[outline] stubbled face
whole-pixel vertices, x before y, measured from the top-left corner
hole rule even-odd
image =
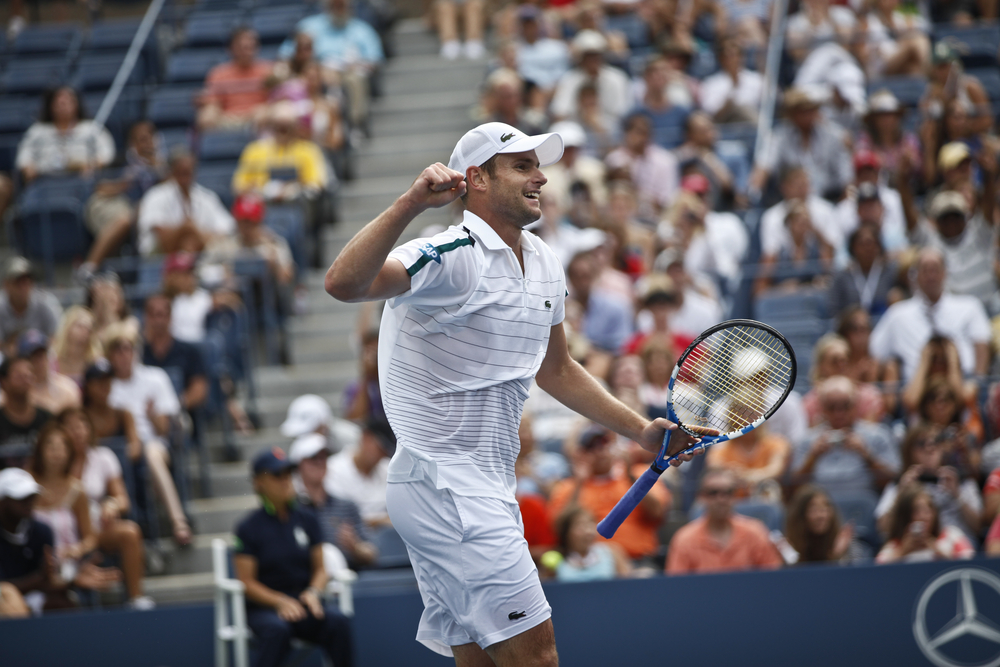
[[[501,154],[497,156],[495,176],[491,177],[484,173],[484,177],[488,179],[487,199],[489,208],[517,226],[523,227],[539,219],[541,215],[540,195],[542,186],[548,181],[539,167],[539,161],[534,151],[521,153]]]

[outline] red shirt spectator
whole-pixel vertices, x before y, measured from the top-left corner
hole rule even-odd
[[[678,530],[671,541],[666,568],[667,574],[678,574],[757,569],[775,569],[781,566],[783,560],[770,540],[767,528],[758,520],[733,514],[736,479],[729,470],[709,470],[703,477],[699,496],[705,505],[705,515]]]

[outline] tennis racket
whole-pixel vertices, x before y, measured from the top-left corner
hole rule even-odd
[[[672,431],[666,431],[662,446],[654,461],[597,527],[598,534],[610,539],[618,528],[639,504],[670,464],[684,454],[702,451],[711,445],[740,437],[757,427],[772,415],[785,400],[795,382],[797,365],[794,353],[788,341],[773,327],[751,320],[737,319],[724,322],[707,329],[691,343],[677,361],[668,384],[667,408],[668,418],[687,434],[702,439],[699,443],[672,456],[668,452]]]

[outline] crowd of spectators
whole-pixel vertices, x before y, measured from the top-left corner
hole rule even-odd
[[[967,557],[988,545],[996,513],[997,399],[990,380],[996,357],[997,278],[995,93],[988,72],[966,70],[967,44],[934,36],[943,21],[969,26],[995,18],[995,6],[810,1],[791,2],[784,35],[771,34],[774,2],[692,2],[524,2],[508,4],[491,18],[498,41],[473,117],[508,123],[527,133],[559,132],[567,146],[562,159],[545,171],[541,220],[532,228],[563,260],[569,288],[565,322],[571,354],[623,401],[648,417],[663,416],[669,370],[686,345],[704,329],[733,313],[769,317],[752,303],[799,303],[793,315],[772,322],[789,328],[800,359],[800,382],[786,404],[761,430],[716,448],[686,472],[667,472],[609,543],[592,530],[648,463],[647,453],[598,426],[581,422],[534,386],[525,408],[517,470],[519,495],[527,540],[544,576],[570,580],[731,569],[770,568],[807,562],[886,562]],[[765,62],[769,44],[784,40],[774,127],[768,137],[757,137],[759,112],[767,100]],[[434,14],[444,59],[460,57],[451,2]],[[456,3],[470,21],[478,7]],[[467,48],[479,28],[466,23]]]

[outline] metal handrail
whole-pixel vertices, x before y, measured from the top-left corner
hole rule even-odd
[[[764,75],[764,85],[757,127],[757,135],[754,150],[754,164],[758,163],[764,151],[768,149],[771,137],[771,129],[773,122],[778,90],[778,77],[780,72],[781,58],[784,47],[784,41],[787,16],[788,0],[776,0],[772,17]],[[761,193],[756,193],[758,199]]]
[[[167,0],[153,0],[144,16],[134,37],[124,60],[112,84],[104,98],[94,120],[97,125],[104,126],[132,72],[140,54],[164,5]]]

